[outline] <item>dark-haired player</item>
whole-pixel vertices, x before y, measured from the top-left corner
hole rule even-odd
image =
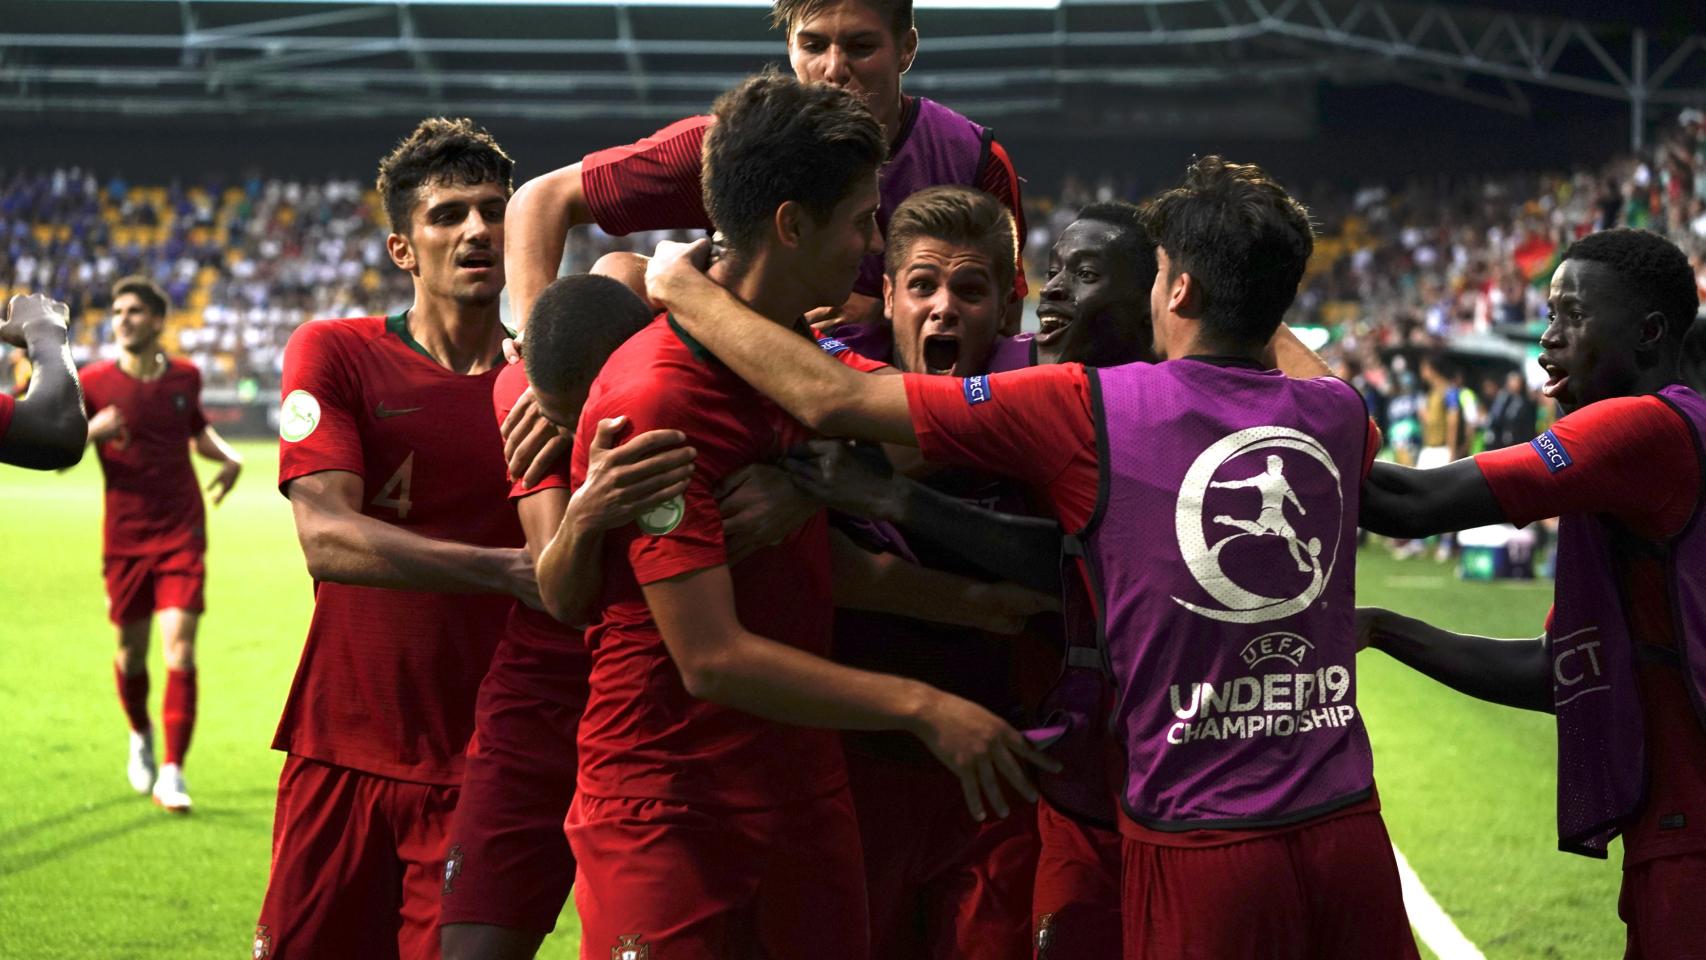
[[[911,0],[774,0],[771,20],[786,31],[789,63],[801,82],[827,82],[858,95],[881,125],[889,157],[882,174],[877,226],[885,232],[892,212],[914,191],[936,184],[970,185],[993,195],[1017,217],[1020,243],[1025,236],[1018,178],[1007,155],[989,130],[926,98],[904,95],[900,83],[919,50]],[[508,254],[512,307],[521,312],[557,273],[569,227],[594,222],[610,234],[625,234],[640,230],[709,228],[712,221],[702,195],[701,146],[712,116],[683,119],[636,143],[595,152],[580,161],[528,182],[518,191],[510,212],[512,240]],[[874,253],[866,258],[842,312],[849,323],[882,323],[883,261]],[[1015,272],[1004,330],[1016,334],[1025,283],[1022,264]]]
[[[15,295],[9,300],[6,316],[0,320],[0,342],[26,350],[34,369],[29,390],[21,399],[0,393],[0,463],[35,469],[62,469],[76,464],[82,456],[87,429],[77,372],[67,346],[68,307],[41,294]]]
[[[894,585],[838,576],[832,596],[829,533],[821,511],[780,542],[731,564],[713,491],[724,478],[753,463],[772,461],[806,434],[802,427],[744,385],[667,316],[661,316],[611,355],[582,410],[574,457],[576,479],[586,476],[592,425],[620,412],[638,429],[679,428],[697,455],[686,493],[605,537],[604,574],[596,621],[586,636],[592,655],[591,693],[580,730],[580,777],[566,830],[579,867],[575,892],[583,927],[583,952],[708,958],[757,954],[781,957],[865,957],[867,940],[858,835],[835,728],[912,730],[957,774],[968,807],[981,820],[985,796],[1000,814],[1007,810],[998,779],[1029,795],[1023,761],[1046,761],[1013,729],[980,707],[911,680],[838,666],[828,660],[832,604],[904,598]],[[885,153],[881,129],[856,98],[839,89],[769,74],[754,77],[718,99],[705,145],[705,191],[711,217],[727,241],[727,254],[713,270],[714,284],[761,312],[766,326],[812,350],[803,312],[844,300],[863,256],[878,251],[876,171]],[[946,593],[922,597],[938,616],[954,614],[955,597]]]
[[[1140,957],[1415,957],[1395,864],[1376,800],[1367,738],[1355,706],[1353,601],[1355,512],[1375,433],[1359,396],[1338,380],[1291,380],[1269,366],[1270,346],[1314,245],[1306,211],[1259,169],[1208,157],[1193,164],[1183,185],[1153,200],[1146,219],[1157,245],[1158,272],[1151,299],[1156,355],[1169,361],[1096,370],[1068,364],[973,378],[860,376],[795,343],[702,277],[678,252],[654,261],[647,290],[731,369],[806,423],[825,433],[920,446],[928,459],[1003,472],[1047,490],[1057,516],[1082,554],[1118,693],[1114,719],[1127,756],[1122,787],[1124,953]]]
[[[511,494],[531,555],[541,571],[541,595],[548,614],[518,600],[480,688],[460,794],[450,828],[439,921],[446,960],[503,960],[532,957],[562,911],[575,875],[575,863],[562,828],[575,787],[577,727],[587,694],[588,657],[582,629],[598,581],[597,555],[605,532],[684,492],[692,456],[678,431],[655,431],[615,447],[620,421],[603,421],[590,445],[594,469],[571,499],[567,459],[536,485],[514,484]],[[623,284],[603,276],[581,275],[555,280],[535,302],[527,338],[528,364],[508,364],[496,379],[492,401],[500,424],[533,377],[547,402],[562,401],[561,422],[573,425],[589,386],[607,355],[652,319],[651,309]]]
[[[1560,516],[1555,598],[1542,636],[1524,642],[1455,635],[1381,610],[1364,612],[1374,646],[1456,689],[1495,702],[1556,713],[1558,733],[1558,840],[1564,851],[1604,858],[1610,839],[1622,835],[1624,856],[1619,913],[1627,925],[1627,958],[1677,960],[1697,954],[1706,932],[1696,893],[1706,887],[1706,701],[1706,535],[1697,519],[1702,507],[1702,440],[1706,435],[1706,400],[1679,381],[1679,357],[1700,302],[1688,260],[1674,244],[1651,232],[1617,229],[1589,235],[1568,247],[1552,279],[1540,364],[1550,377],[1543,390],[1566,414],[1536,439],[1428,471],[1377,464],[1363,502],[1362,523],[1378,533],[1414,537],[1504,521],[1520,525]]]
[[[515,599],[539,603],[532,566],[513,510],[500,441],[490,421],[493,384],[503,365],[498,304],[503,285],[503,223],[513,163],[493,139],[468,120],[426,119],[380,163],[378,186],[392,229],[387,242],[393,263],[413,278],[413,306],[395,316],[313,321],[296,330],[287,346],[280,413],[280,490],[289,498],[315,592],[313,619],[273,746],[288,753],[280,776],[271,875],[253,946],[256,957],[434,957],[447,824],[456,802],[477,691]]]
[[[132,787],[172,813],[189,813],[191,804],[182,770],[196,719],[197,683],[194,649],[203,603],[206,511],[189,456],[190,450],[222,466],[209,485],[216,507],[231,490],[241,471],[242,459],[209,424],[200,404],[201,373],[189,360],[167,357],[160,344],[169,306],[164,290],[146,278],[132,275],[113,285],[113,334],[121,352],[118,359],[91,364],[81,373],[89,419],[88,441],[96,447],[106,484],[103,557],[109,619],[119,631],[114,670],[120,700],[130,724],[128,775]],[[148,712],[149,678],[147,660],[151,629],[156,615],[160,621],[167,675],[162,714],[165,731],[165,761],[156,774],[152,727]]]

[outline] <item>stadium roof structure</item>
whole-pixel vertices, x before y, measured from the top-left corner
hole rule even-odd
[[[0,27],[0,113],[231,119],[238,122],[421,115],[435,112],[544,121],[626,118],[670,119],[702,110],[716,94],[763,63],[783,60],[782,37],[768,28],[766,0],[57,0],[10,4]],[[906,81],[909,91],[943,96],[972,115],[1043,128],[1065,122],[1110,133],[1205,126],[1263,135],[1301,135],[1312,129],[1314,84],[1401,84],[1524,116],[1538,88],[1628,103],[1632,146],[1640,146],[1652,106],[1706,103],[1706,33],[1657,32],[1632,23],[1523,14],[1512,0],[1444,4],[1347,0],[917,0],[922,59]]]

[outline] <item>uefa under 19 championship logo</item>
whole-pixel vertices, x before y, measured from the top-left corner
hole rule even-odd
[[[1223,622],[1249,624],[1276,620],[1296,614],[1312,604],[1332,574],[1344,519],[1343,493],[1339,470],[1328,451],[1310,435],[1278,425],[1240,430],[1217,441],[1195,459],[1182,482],[1176,509],[1176,536],[1183,559],[1196,582],[1218,606],[1195,603],[1174,595],[1173,600],[1192,612]],[[1304,503],[1294,485],[1318,492],[1324,473],[1331,478],[1332,501]]]

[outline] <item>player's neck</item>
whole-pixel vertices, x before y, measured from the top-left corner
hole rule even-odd
[[[501,323],[499,306],[496,301],[485,305],[469,305],[432,297],[418,296],[405,318],[409,335],[433,359],[456,374],[474,375],[486,372],[501,361],[501,342],[507,335]]]
[[[771,321],[784,326],[792,326],[813,304],[801,304],[792,278],[776,268],[772,259],[760,253],[749,261],[743,262],[728,259],[720,260],[710,268],[708,275],[753,310]]]
[[[119,356],[117,362],[120,369],[133,378],[145,381],[157,379],[164,371],[167,365],[166,356],[156,344],[137,351],[123,350]]]

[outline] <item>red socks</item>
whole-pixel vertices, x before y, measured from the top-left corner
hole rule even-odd
[[[163,723],[165,730],[164,763],[181,766],[190,744],[196,717],[197,689],[197,672],[193,668],[186,670],[169,670],[165,690],[163,708]]]
[[[125,674],[115,662],[114,668],[115,678],[118,694],[132,730],[138,733],[146,733],[152,728],[148,714],[147,705],[150,688],[150,678],[146,669],[134,674]]]

